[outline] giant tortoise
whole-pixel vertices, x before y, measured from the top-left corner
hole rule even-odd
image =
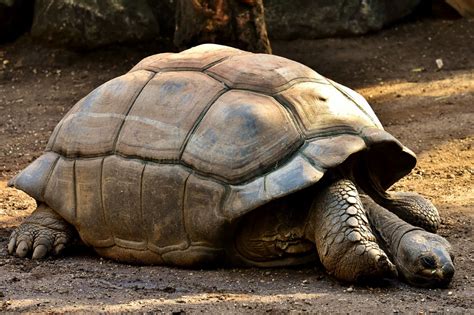
[[[356,92],[324,77],[306,66],[278,56],[251,53],[225,46],[205,44],[177,53],[162,53],[145,58],[126,74],[106,82],[78,102],[56,126],[47,145],[45,153],[10,181],[9,185],[24,191],[38,201],[38,207],[11,235],[8,250],[20,257],[40,258],[61,252],[77,236],[101,256],[124,262],[201,268],[218,265],[285,266],[320,261],[329,274],[342,281],[362,281],[396,276],[397,272],[414,285],[435,286],[449,284],[454,272],[447,241],[434,234],[439,224],[439,213],[430,202],[415,193],[397,193],[386,190],[409,172],[416,164],[415,155],[384,129],[368,103]]]

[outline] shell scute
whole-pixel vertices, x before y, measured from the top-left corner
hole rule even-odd
[[[115,148],[116,139],[127,113],[145,85],[153,77],[152,73],[145,71],[138,71],[136,72],[127,74],[111,80],[99,87],[77,103],[65,117],[61,120],[60,125],[50,145],[51,150],[59,153],[64,156],[69,157],[98,156],[113,152]]]
[[[142,203],[142,209],[144,217],[142,224],[148,236],[148,247],[160,254],[171,250],[184,249],[189,246],[188,236],[185,229],[183,214],[183,203],[185,192],[185,185],[190,173],[179,165],[147,163],[143,174]]]
[[[195,70],[199,71],[204,69],[217,62],[234,55],[238,55],[251,54],[249,53],[235,48],[213,44],[204,44],[183,51],[177,54],[169,53],[158,54],[145,58],[129,71],[146,70],[156,72],[174,70]]]
[[[303,81],[317,81],[326,82],[326,79],[308,67],[296,62],[278,56],[263,54],[256,54],[252,55],[237,55],[227,59],[207,69],[206,72],[222,81],[231,88],[252,90],[268,94],[272,94],[291,86],[292,82]]]
[[[225,89],[223,84],[199,72],[185,71],[187,72],[168,72],[157,74],[146,86],[140,94],[126,117],[117,142],[116,151],[126,156],[137,156],[144,159],[161,160],[179,160],[182,148],[188,135],[196,122],[211,104],[215,97]]]
[[[115,156],[109,156],[104,159],[102,181],[102,187],[103,203],[106,223],[112,234],[116,243],[124,247],[139,248],[146,249],[146,244],[147,236],[144,229],[142,228],[143,216],[140,199],[142,186],[142,178],[145,165],[136,160],[131,160],[125,159]]]
[[[221,206],[225,195],[225,187],[221,184],[205,178],[202,178],[192,174],[188,179],[186,183],[186,190],[184,200],[184,220],[187,232],[191,242],[194,245],[217,247],[224,245],[222,235],[223,237],[228,226],[228,221],[220,215]]]
[[[367,113],[366,109],[341,92],[328,82],[324,83],[308,82],[302,82],[294,85],[278,94],[276,98],[289,106],[293,111],[299,122],[303,127],[304,132],[307,137],[318,136],[327,133],[340,131],[358,133],[362,127],[368,127],[381,128],[380,122],[373,113]]]
[[[75,160],[70,160],[60,157],[57,162],[46,185],[44,196],[44,200],[49,206],[57,211],[67,221],[73,224],[75,223],[76,213],[76,204],[75,171]]]
[[[106,223],[102,199],[102,168],[104,158],[100,158],[84,159],[77,159],[75,163],[75,171],[76,195],[77,203],[75,224],[78,230],[81,231],[81,239],[87,244],[93,244],[98,247],[104,247],[114,245],[113,237]]]
[[[228,182],[239,182],[253,177],[296,149],[303,141],[299,132],[284,107],[271,97],[246,91],[232,90],[220,96],[206,114],[187,144],[182,157],[183,161],[194,168],[206,173],[211,174]]]

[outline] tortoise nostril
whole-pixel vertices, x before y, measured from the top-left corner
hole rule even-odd
[[[451,279],[453,277],[455,270],[454,271],[454,267],[451,263],[447,263],[443,265],[442,269],[443,275],[445,279]]]

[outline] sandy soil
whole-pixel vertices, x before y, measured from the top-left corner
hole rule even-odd
[[[357,90],[367,98],[387,129],[418,154],[419,164],[412,173],[396,185],[393,189],[416,191],[428,196],[439,208],[443,221],[440,233],[452,243],[456,257],[456,276],[448,289],[417,289],[397,281],[388,282],[378,287],[343,285],[331,279],[317,266],[277,269],[246,269],[184,270],[175,268],[125,265],[101,259],[87,249],[78,247],[59,258],[40,261],[24,260],[8,256],[6,246],[9,234],[33,209],[33,201],[23,193],[5,187],[6,180],[39,156],[54,126],[73,104],[99,84],[126,71],[143,56],[152,53],[149,49],[112,49],[105,51],[81,54],[38,46],[27,37],[0,49],[0,311],[51,312],[78,311],[148,311],[178,314],[189,313],[278,313],[323,312],[352,313],[356,312],[417,313],[474,313],[474,247],[473,243],[474,201],[474,57],[474,20],[426,20],[398,26],[366,37],[309,41],[273,42],[274,52],[305,63],[323,74]],[[435,59],[442,59],[444,66],[438,70]]]

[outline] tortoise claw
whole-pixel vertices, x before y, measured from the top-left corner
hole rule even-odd
[[[16,255],[21,258],[25,257],[28,253],[29,251],[29,247],[27,242],[23,240],[21,241],[20,241],[16,249]]]
[[[34,250],[32,255],[32,259],[40,259],[44,258],[47,254],[48,253],[48,249],[46,245],[41,244],[37,246],[36,246]]]
[[[30,254],[33,259],[40,259],[52,254],[56,255],[60,253],[73,238],[75,234],[71,226],[49,208],[44,205],[40,205],[32,214],[29,218],[28,218],[11,234],[8,246],[8,251],[11,255],[15,254],[22,259]]]

